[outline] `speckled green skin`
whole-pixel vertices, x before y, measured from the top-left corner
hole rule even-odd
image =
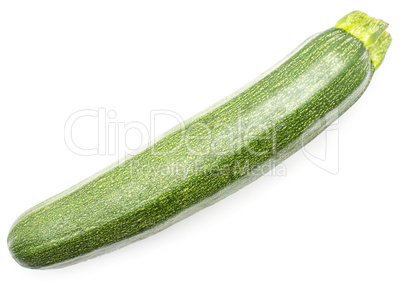
[[[361,95],[371,79],[374,69],[366,48],[359,40],[341,29],[332,28],[317,35],[283,63],[248,87],[186,122],[184,128],[177,127],[168,133],[153,146],[147,148],[121,163],[61,194],[31,209],[21,216],[11,229],[8,239],[9,248],[16,261],[25,267],[36,268],[53,265],[156,228],[160,224],[202,201],[207,200],[226,188],[234,191],[246,185],[280,162],[318,134],[335,119],[352,105]],[[186,168],[186,175],[180,169],[173,173],[172,168]]]

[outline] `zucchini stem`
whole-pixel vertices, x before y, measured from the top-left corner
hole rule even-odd
[[[380,19],[373,18],[362,12],[358,11],[354,11],[345,16],[336,23],[335,27],[342,29],[346,31],[357,38],[362,41],[365,46],[368,50],[371,60],[376,70],[380,66],[384,59],[385,55],[392,40],[390,34],[385,31],[389,24]]]

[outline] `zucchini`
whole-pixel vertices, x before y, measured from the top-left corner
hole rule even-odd
[[[166,133],[147,147],[100,172],[67,190],[37,205],[20,216],[11,228],[8,238],[8,247],[14,259],[23,267],[38,268],[63,266],[86,259],[151,235],[234,192],[260,177],[315,137],[357,101],[367,87],[375,71],[381,65],[392,38],[385,30],[388,26],[385,22],[372,18],[361,12],[355,11],[342,18],[334,27],[313,36],[278,64],[238,91]]]

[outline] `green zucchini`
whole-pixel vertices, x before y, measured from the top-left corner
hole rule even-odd
[[[163,229],[245,186],[270,170],[315,137],[357,101],[367,87],[375,71],[381,65],[392,38],[385,30],[388,26],[385,22],[372,18],[361,12],[355,11],[342,18],[334,27],[313,36],[272,69],[267,71],[245,87],[180,125],[173,128],[147,147],[63,192],[28,210],[13,224],[8,237],[8,247],[15,260],[22,266],[32,268],[56,267],[78,262],[148,236]]]

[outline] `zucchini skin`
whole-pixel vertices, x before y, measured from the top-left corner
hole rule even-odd
[[[332,28],[314,36],[282,63],[271,71],[265,73],[246,87],[166,133],[152,145],[108,168],[62,193],[34,207],[23,214],[12,227],[8,237],[8,245],[13,257],[20,265],[31,268],[61,266],[80,261],[127,243],[146,237],[211,204],[243,187],[264,174],[295,152],[321,132],[357,101],[368,85],[374,72],[374,67],[367,49],[359,39],[339,28]]]

